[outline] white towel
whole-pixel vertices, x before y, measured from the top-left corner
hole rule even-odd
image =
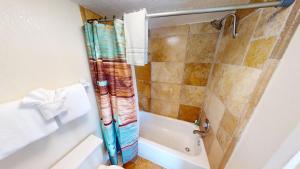
[[[27,145],[43,137],[48,135],[58,129],[58,126],[55,120],[50,120],[48,121],[44,120],[40,113],[36,109],[32,108],[25,108],[22,106],[20,106],[21,101],[12,102],[0,105],[0,160],[4,158]]]
[[[57,92],[53,90],[39,89],[38,89],[31,92],[25,97],[24,97],[22,101],[22,105],[35,108],[39,110],[40,114],[41,113],[45,120],[49,120],[62,113],[67,111],[67,109],[64,104],[65,100],[66,94],[65,92]]]
[[[67,108],[67,112],[63,112],[63,113],[58,115],[60,122],[63,124],[67,123],[71,121],[88,113],[91,109],[91,107],[89,99],[85,89],[83,85],[81,84],[76,84],[74,85],[59,89],[57,89],[58,94],[59,93],[61,92],[66,94],[64,103],[66,108]]]
[[[124,28],[126,44],[126,59],[128,64],[142,66],[148,62],[148,24],[147,13],[146,9],[142,9],[141,11],[124,14]]]

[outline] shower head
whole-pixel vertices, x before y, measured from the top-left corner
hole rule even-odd
[[[216,20],[218,19],[211,21],[211,25],[218,30],[221,30],[223,26],[223,18],[221,19],[220,19]]]
[[[232,30],[233,38],[236,38],[237,36],[237,18],[235,14],[233,13],[231,13],[220,19],[218,19],[211,21],[211,25],[218,30],[221,30],[223,26],[223,22],[226,18],[231,16],[233,18],[232,21]]]

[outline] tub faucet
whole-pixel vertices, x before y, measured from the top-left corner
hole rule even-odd
[[[193,130],[193,134],[197,134],[201,137],[203,138],[208,134],[204,131],[196,130]]]
[[[203,125],[202,126],[203,129],[202,130],[200,125],[199,128],[199,130],[193,130],[193,134],[197,134],[201,137],[203,138],[207,135],[209,131],[209,125],[210,127],[209,123],[209,120],[207,119],[205,119],[205,121]]]

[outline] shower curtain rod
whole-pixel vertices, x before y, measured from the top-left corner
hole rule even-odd
[[[281,0],[279,1],[270,2],[256,3],[244,4],[229,6],[224,6],[209,8],[205,8],[189,10],[176,11],[170,12],[166,12],[147,14],[148,19],[149,18],[154,18],[165,17],[182,15],[199,14],[208,13],[219,12],[232,11],[240,9],[248,9],[259,8],[278,7],[287,7],[291,5],[295,0]]]
[[[250,9],[259,8],[278,7],[288,7],[293,4],[295,0],[279,0],[277,1],[269,2],[255,3],[243,4],[228,6],[224,6],[208,8],[204,8],[188,10],[177,11],[169,12],[153,13],[147,14],[147,17],[150,18],[155,18],[164,17],[175,16],[184,15],[199,14],[210,13],[219,12],[232,11],[240,9]],[[107,22],[112,21],[115,19],[115,15],[112,20],[107,20],[105,16],[105,18],[97,19],[89,19],[86,21],[91,22],[97,20],[103,22]]]

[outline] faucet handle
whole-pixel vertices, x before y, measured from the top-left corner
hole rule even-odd
[[[210,123],[208,119],[206,118],[204,123],[203,126],[206,132],[207,131],[210,129]]]
[[[196,126],[200,126],[201,122],[201,120],[195,120],[194,123]]]
[[[195,121],[195,125],[199,126],[199,129],[197,130],[193,130],[193,134],[197,134],[203,138],[208,134],[210,127],[209,120],[206,118],[204,122],[200,119],[201,120],[197,120]]]

